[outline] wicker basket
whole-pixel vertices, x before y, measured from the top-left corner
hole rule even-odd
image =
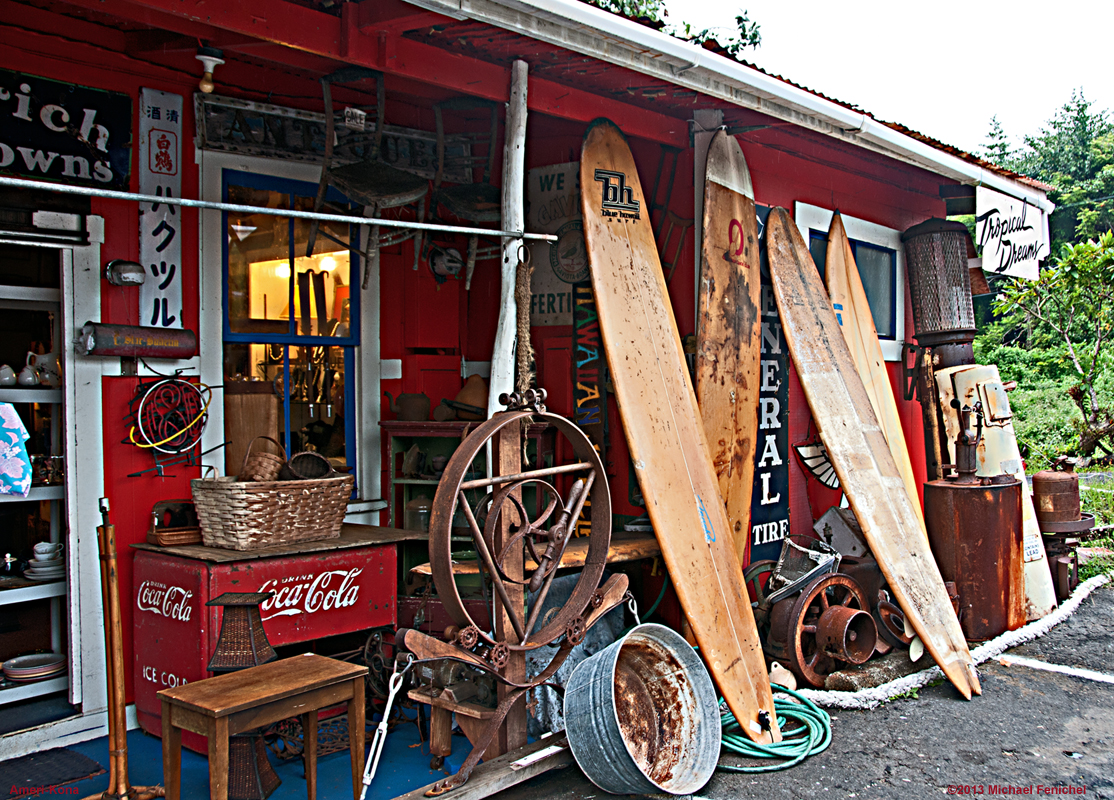
[[[334,538],[338,537],[354,482],[351,474],[313,480],[279,481],[240,481],[232,477],[193,479],[191,486],[205,546],[237,550],[250,550],[277,545]]]
[[[239,481],[275,481],[286,462],[286,451],[279,442],[269,436],[257,436],[249,443],[238,477]],[[255,444],[261,439],[271,442],[278,448],[280,455],[254,450]]]

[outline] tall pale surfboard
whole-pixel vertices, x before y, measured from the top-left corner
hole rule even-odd
[[[829,229],[825,269],[828,294],[853,360],[908,494],[919,520],[922,534],[927,537],[919,493],[895,400],[867,297],[840,214],[835,212]]]
[[[743,153],[736,139],[720,129],[710,144],[705,175],[702,260],[699,283],[695,388],[704,428],[740,565],[745,563],[750,532],[750,511],[753,485],[759,384],[760,298],[758,231],[752,183]]]
[[[602,338],[619,406],[620,416],[640,486],[671,579],[713,679],[747,736],[758,742],[780,741],[764,658],[711,461],[649,219],[648,209],[628,144],[615,124],[597,119],[585,135],[580,166],[583,225]]]
[[[876,417],[807,246],[788,212],[778,207],[769,214],[766,237],[773,287],[789,351],[821,438],[871,550],[906,617],[940,668],[966,699],[981,692],[975,667],[937,566]]]

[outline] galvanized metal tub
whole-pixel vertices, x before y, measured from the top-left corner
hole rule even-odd
[[[721,735],[717,698],[710,676],[691,646],[678,633],[658,624],[643,624],[631,630],[624,637],[578,665],[570,677],[565,690],[564,710],[567,738],[575,759],[588,778],[598,787],[613,794],[659,793],[690,794],[702,788],[713,774],[719,756]]]

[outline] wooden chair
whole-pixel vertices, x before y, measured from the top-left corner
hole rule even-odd
[[[414,238],[414,269],[417,269],[422,240],[421,230],[400,231],[396,228],[381,237],[380,227],[372,222],[382,210],[417,205],[416,217],[419,222],[425,217],[425,202],[429,187],[427,179],[384,163],[380,158],[385,121],[386,94],[383,74],[379,71],[361,67],[343,68],[321,78],[325,109],[326,131],[324,159],[314,210],[319,212],[325,209],[328,187],[333,186],[354,202],[363,206],[363,214],[370,218],[371,230],[362,254],[366,260],[363,287],[367,288],[369,265],[377,265],[381,248]],[[355,84],[372,79],[376,83],[375,105],[369,108],[347,107],[344,111],[345,125],[359,132],[357,136],[346,137],[346,146],[350,141],[355,149],[362,152],[363,159],[338,165],[335,158],[336,122],[332,88],[334,84]],[[314,221],[311,225],[306,256],[312,256],[318,233],[346,247],[351,245],[335,238]]]
[[[456,218],[472,223],[492,222],[501,223],[501,187],[491,183],[497,154],[498,118],[498,104],[492,101],[469,97],[458,97],[434,104],[433,108],[436,126],[438,167],[435,177],[431,204],[433,208],[443,207]],[[489,123],[487,132],[469,133],[470,146],[456,150],[448,141],[445,129],[445,113],[461,112],[461,117],[475,110],[488,112]],[[469,289],[476,261],[499,257],[502,249],[497,245],[482,248],[478,246],[478,235],[471,235],[469,239],[466,267],[466,280],[465,289]],[[470,173],[474,181],[444,187],[445,174],[450,170],[457,174]],[[477,168],[483,170],[479,181],[474,180]]]

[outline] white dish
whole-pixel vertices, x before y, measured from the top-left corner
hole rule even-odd
[[[25,579],[37,582],[51,582],[60,581],[65,577],[64,573],[56,575],[43,575],[25,574]]]
[[[46,668],[52,668],[65,664],[66,656],[61,653],[37,653],[14,657],[4,662],[3,671],[7,674],[11,672],[17,673],[22,672],[36,671]]]
[[[30,568],[45,568],[63,566],[64,561],[61,557],[49,559],[37,558],[31,559],[28,563]]]

